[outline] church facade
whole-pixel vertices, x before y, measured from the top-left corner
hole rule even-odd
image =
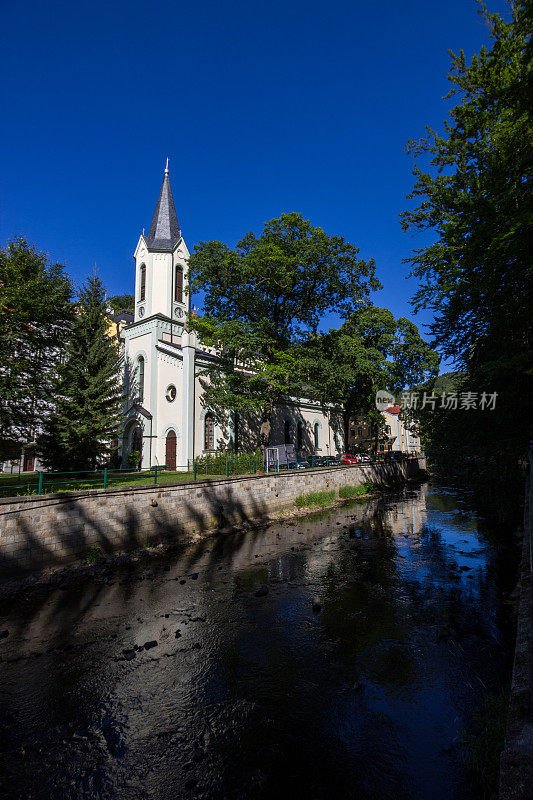
[[[259,421],[249,417],[245,419],[229,409],[221,414],[204,403],[205,367],[216,365],[217,351],[201,344],[187,326],[187,315],[190,310],[190,296],[186,291],[188,284],[187,268],[189,253],[179,225],[171,189],[168,162],[148,235],[140,235],[135,252],[135,302],[134,321],[123,329],[125,351],[126,417],[122,442],[122,459],[125,466],[132,451],[140,453],[142,467],[166,464],[171,469],[187,470],[194,458],[216,450],[253,451],[259,442]],[[286,403],[275,408],[269,444],[294,444],[300,457],[312,455],[337,455],[343,452],[344,428],[342,408],[322,405],[311,401],[287,399]]]

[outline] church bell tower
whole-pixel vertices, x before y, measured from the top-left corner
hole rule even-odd
[[[187,282],[187,262],[189,253],[181,234],[170,183],[168,163],[167,159],[163,181],[148,234],[142,234],[137,245],[134,255],[136,266],[135,295],[135,323],[159,314],[175,322],[184,323],[189,300],[185,293]]]

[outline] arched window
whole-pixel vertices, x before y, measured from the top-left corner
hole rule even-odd
[[[175,267],[175,275],[174,296],[174,300],[181,303],[183,300],[183,270],[178,263]]]
[[[140,288],[139,297],[140,301],[144,301],[146,293],[146,267],[143,263],[140,268]]]
[[[141,355],[138,360],[137,371],[137,378],[136,382],[137,390],[137,402],[143,403],[144,399],[144,374],[145,364],[144,359]]]
[[[320,449],[320,440],[319,436],[320,432],[320,426],[318,422],[315,422],[314,425],[313,429],[314,435],[314,445],[315,449]]]
[[[291,422],[290,420],[286,420],[284,424],[284,443],[287,444],[291,444]]]
[[[304,426],[302,421],[298,421],[297,426],[297,449],[302,451],[304,443]]]
[[[205,417],[204,424],[204,450],[215,450],[215,422],[214,417],[212,413],[208,413]]]

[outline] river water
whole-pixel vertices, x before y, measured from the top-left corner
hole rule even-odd
[[[357,798],[441,800],[474,798],[461,759],[460,738],[484,689],[497,691],[508,678],[511,646],[510,615],[501,593],[507,579],[500,552],[490,544],[482,525],[461,494],[451,488],[424,485],[400,494],[248,533],[216,536],[160,560],[144,559],[56,589],[33,591],[0,611],[0,675],[0,796],[7,798],[202,798],[232,800]]]

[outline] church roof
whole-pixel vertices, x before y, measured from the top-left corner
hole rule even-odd
[[[168,158],[162,185],[146,241],[149,249],[168,251],[173,251],[181,237],[181,233],[175,207],[169,177]]]

